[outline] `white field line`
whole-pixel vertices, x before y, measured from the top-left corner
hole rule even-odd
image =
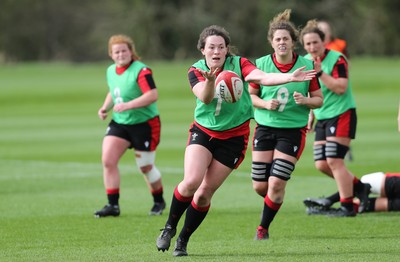
[[[31,178],[46,178],[50,176],[57,178],[61,178],[91,177],[102,176],[102,168],[101,163],[90,163],[68,162],[33,161],[13,160],[0,160],[0,180]],[[162,174],[181,174],[183,178],[183,167],[157,166]],[[135,164],[132,165],[122,164],[119,166],[121,174],[133,173],[134,174],[140,174]],[[230,175],[241,176],[248,178],[250,174],[236,170]]]

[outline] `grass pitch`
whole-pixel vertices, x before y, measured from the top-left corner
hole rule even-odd
[[[97,111],[106,95],[105,70],[107,64],[72,65],[68,64],[34,64],[9,65],[0,67],[1,106],[0,151],[0,261],[173,261],[172,252],[158,252],[154,243],[166,219],[167,211],[160,217],[146,216],[153,201],[129,151],[121,161],[121,216],[116,218],[93,219],[93,211],[102,207],[106,203],[100,159],[101,142],[108,120],[103,122],[97,118]],[[189,257],[180,259],[192,261],[395,261],[400,259],[398,244],[399,213],[384,213],[362,214],[354,218],[332,218],[306,215],[302,200],[307,197],[327,195],[336,190],[335,182],[316,171],[313,165],[311,144],[313,137],[309,136],[306,148],[288,184],[284,204],[270,227],[270,241],[253,241],[262,206],[262,199],[252,191],[250,178],[251,156],[250,150],[240,168],[233,173],[215,195],[207,218],[192,237],[188,247]],[[357,176],[376,171],[389,171],[396,172],[400,170],[399,157],[400,135],[397,131],[397,117],[400,80],[396,77],[400,69],[400,60],[374,59],[352,59],[351,74],[357,105],[358,121],[357,137],[352,146],[355,161],[347,163],[350,169]],[[162,123],[162,136],[156,162],[163,174],[165,197],[169,204],[176,184],[181,180],[183,173],[183,156],[189,124],[193,120],[194,99],[187,82],[186,71],[191,62],[183,61],[174,63],[160,62],[148,62],[153,70],[160,97],[159,104]]]

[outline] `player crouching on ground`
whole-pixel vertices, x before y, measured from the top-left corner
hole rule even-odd
[[[366,206],[359,205],[361,200],[355,200],[354,203],[357,207],[359,204],[358,213],[367,212],[375,212],[400,211],[400,173],[389,173],[377,172],[375,173],[367,174],[361,177],[361,181],[371,190],[365,190],[364,194]],[[328,214],[332,211],[332,207],[338,200],[338,192],[326,198],[308,198],[303,201],[306,206],[306,213],[312,215]],[[367,197],[370,193],[378,196],[376,197]]]

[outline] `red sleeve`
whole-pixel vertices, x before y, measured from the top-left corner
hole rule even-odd
[[[257,68],[249,59],[241,57],[240,61],[241,69],[243,77],[244,78],[248,75],[255,69],[257,69]],[[256,89],[260,89],[260,85],[250,82],[249,81],[249,86]]]
[[[334,67],[331,75],[335,78],[348,78],[348,64],[345,58],[341,56],[336,63]]]
[[[153,78],[151,69],[147,68],[145,68],[141,70],[138,76],[137,82],[143,94],[151,90],[156,88],[156,86]]]
[[[311,92],[319,90],[321,88],[320,85],[320,84],[317,77],[315,77],[310,81],[309,88],[309,92]]]
[[[247,58],[241,57],[240,60],[241,71],[244,79],[245,78],[254,70],[258,68],[249,60]]]
[[[191,88],[193,88],[196,84],[200,82],[204,82],[205,80],[204,76],[194,67],[190,67],[190,68],[188,72],[188,77]]]

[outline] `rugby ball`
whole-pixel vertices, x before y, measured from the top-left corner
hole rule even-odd
[[[234,103],[238,101],[241,97],[243,92],[243,82],[241,78],[235,72],[227,70],[223,70],[225,71],[220,72],[216,79],[215,84],[215,86],[216,90],[215,90],[217,98],[222,100],[228,103]]]

